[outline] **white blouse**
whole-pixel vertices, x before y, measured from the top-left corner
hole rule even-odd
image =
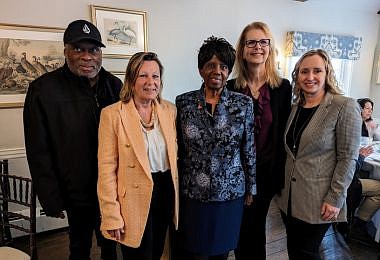
[[[160,125],[157,118],[154,124],[154,128],[150,130],[146,130],[143,126],[141,126],[143,133],[145,144],[147,151],[150,167],[152,172],[164,172],[170,169],[170,166],[168,158],[166,142],[161,130]]]

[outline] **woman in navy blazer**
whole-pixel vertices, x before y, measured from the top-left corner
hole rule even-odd
[[[286,154],[283,142],[283,136],[287,119],[290,113],[291,103],[291,86],[289,81],[280,77],[275,66],[275,47],[272,35],[267,24],[260,22],[253,22],[245,27],[241,34],[237,46],[237,56],[235,64],[236,79],[228,81],[227,88],[244,94],[253,99],[255,120],[255,139],[257,158],[256,165],[257,187],[257,193],[252,204],[244,208],[243,219],[240,234],[239,244],[235,254],[237,260],[246,259],[266,259],[266,218],[271,201],[275,193],[279,192],[283,186]]]
[[[177,114],[177,127],[180,186],[181,196],[180,212],[180,231],[182,235],[182,246],[189,254],[190,259],[199,256],[213,256],[213,259],[227,259],[228,252],[236,248],[238,239],[244,202],[250,204],[252,200],[252,196],[256,194],[255,175],[255,156],[253,132],[253,105],[250,98],[238,93],[228,91],[225,85],[229,74],[232,69],[235,57],[235,52],[232,46],[222,38],[210,37],[204,43],[200,49],[198,56],[198,69],[204,81],[200,89],[183,94],[176,98]]]
[[[341,222],[346,221],[346,201],[347,189],[352,180],[359,149],[361,127],[360,108],[354,99],[342,96],[338,87],[330,59],[325,51],[319,49],[306,52],[297,63],[292,73],[296,102],[287,123],[285,134],[285,147],[287,154],[287,158],[285,170],[285,185],[277,199],[286,228],[289,259],[319,259],[319,246],[327,230],[333,222]]]

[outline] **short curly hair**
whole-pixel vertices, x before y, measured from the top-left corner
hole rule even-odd
[[[198,69],[202,69],[205,64],[210,60],[211,60],[214,55],[221,61],[226,64],[229,70],[229,74],[232,71],[235,59],[236,52],[232,45],[223,38],[219,38],[212,36],[205,40],[203,44],[199,50],[198,57]]]

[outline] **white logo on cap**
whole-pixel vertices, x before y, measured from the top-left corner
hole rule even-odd
[[[90,32],[90,30],[88,26],[86,25],[88,24],[85,24],[82,30],[83,30],[84,33],[89,34]]]

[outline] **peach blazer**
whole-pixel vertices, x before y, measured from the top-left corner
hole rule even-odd
[[[97,188],[101,214],[101,231],[106,238],[112,239],[106,231],[120,228],[124,228],[124,235],[119,242],[128,246],[136,248],[140,245],[147,221],[153,188],[153,182],[149,163],[140,122],[140,118],[132,100],[126,103],[120,101],[103,109],[101,113],[99,132],[99,139],[98,162],[99,172]],[[178,209],[179,203],[177,157],[176,128],[175,124],[176,114],[176,107],[171,103],[162,99],[161,103],[155,102],[157,115],[164,138],[166,142],[168,155],[174,187],[175,200],[173,220],[176,228],[178,227]]]

